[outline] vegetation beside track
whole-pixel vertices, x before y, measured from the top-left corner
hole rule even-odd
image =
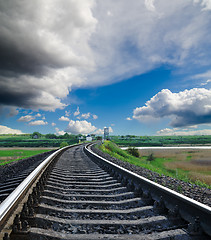
[[[156,146],[175,146],[182,145],[180,146],[187,145],[211,145],[211,137],[210,135],[206,135],[186,136],[143,136],[127,135],[125,136],[111,136],[112,141],[116,143],[119,146],[126,147],[131,146],[135,147]]]
[[[26,158],[42,153],[50,151],[50,149],[39,149],[35,150],[21,149],[10,149],[8,150],[0,150],[0,166],[3,165]]]
[[[184,170],[180,168],[170,168],[167,163],[170,163],[176,160],[172,158],[171,158],[148,156],[135,157],[128,153],[128,151],[120,149],[116,144],[110,141],[106,141],[101,145],[99,146],[100,150],[101,150],[106,153],[107,153],[111,156],[126,162],[148,169],[161,175],[163,174],[163,175],[167,176],[181,180],[199,185],[204,187],[211,188],[211,185],[208,180],[208,182],[206,182],[206,176],[205,178],[200,180],[196,178],[192,178],[193,173],[188,170]],[[211,174],[209,171],[207,173],[209,177]],[[197,175],[196,173],[195,176]]]

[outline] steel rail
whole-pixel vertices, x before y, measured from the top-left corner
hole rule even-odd
[[[159,201],[160,197],[162,196],[164,202],[167,209],[172,209],[177,205],[179,209],[179,213],[183,219],[190,223],[194,224],[196,217],[199,217],[200,224],[204,232],[211,236],[211,207],[207,206],[206,205],[192,199],[165,187],[146,178],[141,176],[113,163],[106,159],[98,155],[91,150],[91,146],[95,144],[89,144],[84,147],[85,153],[95,161],[102,165],[103,165],[112,169],[120,176],[123,176],[131,180],[135,187],[141,187],[143,191],[149,192],[154,200]]]
[[[6,219],[7,219],[11,212],[15,207],[19,201],[23,197],[26,192],[34,182],[40,175],[49,164],[63,151],[67,149],[82,144],[75,144],[65,147],[64,147],[58,150],[45,159],[26,179],[6,198],[0,205],[0,231],[3,226],[4,226],[5,220]]]

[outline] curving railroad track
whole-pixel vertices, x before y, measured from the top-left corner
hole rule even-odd
[[[81,239],[79,240],[112,239],[124,240],[129,239],[149,240],[152,239],[180,239],[184,240],[189,239],[210,239],[211,233],[211,208],[197,202],[150,181],[118,166],[98,156],[92,152],[88,146],[81,145],[77,145],[66,149],[60,150],[47,159],[32,173],[21,184],[0,206],[0,218],[2,239],[7,240],[38,240],[47,239],[52,240]]]

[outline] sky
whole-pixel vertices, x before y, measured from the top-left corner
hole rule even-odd
[[[103,127],[109,127],[111,135],[211,135],[211,0],[179,0],[175,1],[163,0],[65,0],[38,0],[34,1],[22,0],[0,0],[0,134],[17,134],[39,132],[43,134],[52,133],[59,135],[66,133],[73,134],[103,134]]]

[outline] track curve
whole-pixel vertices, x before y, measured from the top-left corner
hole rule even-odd
[[[148,190],[138,183],[136,178],[128,172],[111,164],[107,161],[95,156],[87,147],[84,151],[84,145],[78,145],[67,150],[47,169],[29,196],[20,213],[15,217],[11,233],[5,234],[4,239],[17,240],[27,240],[31,239],[35,240],[50,239],[48,240],[75,239],[117,239],[121,240],[134,239],[211,239],[208,235],[204,233],[198,218],[191,224],[181,216],[180,211],[177,206],[168,208],[166,199],[159,198],[155,197],[158,195],[166,197],[157,190],[156,194],[150,193],[150,186]],[[193,213],[192,217],[196,217]]]

